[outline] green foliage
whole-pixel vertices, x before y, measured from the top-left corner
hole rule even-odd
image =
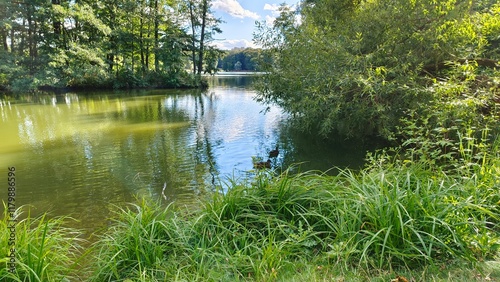
[[[119,79],[118,77],[114,78],[107,72],[103,68],[96,66],[89,66],[85,68],[75,68],[70,71],[72,71],[66,84],[67,87],[78,88],[87,88],[85,89],[98,88],[102,89],[106,88],[110,88],[111,82]],[[52,83],[47,85],[53,85]]]
[[[261,54],[261,50],[257,49],[249,48],[234,48],[226,53],[223,57],[218,63],[218,67],[226,71],[259,71],[259,66],[257,60]]]
[[[130,209],[119,210],[115,224],[98,244],[97,271],[92,281],[126,280],[153,281],[175,280],[204,281],[208,280],[229,281],[251,280],[262,281],[286,280],[317,265],[335,266],[337,273],[355,268],[366,271],[396,269],[412,270],[438,266],[444,261],[476,263],[481,260],[493,258],[498,254],[500,244],[499,227],[500,211],[498,207],[499,169],[498,156],[489,155],[484,161],[484,169],[463,174],[445,173],[418,161],[412,162],[388,161],[389,154],[371,158],[370,166],[358,173],[346,170],[333,177],[312,172],[290,175],[286,172],[278,177],[268,172],[259,172],[255,179],[247,183],[228,181],[220,191],[204,201],[202,209],[189,212],[176,210],[172,205],[165,210],[146,200]]]
[[[93,281],[113,281],[139,278],[143,277],[143,281],[153,281],[148,280],[151,274],[158,279],[165,275],[162,270],[167,266],[165,257],[169,255],[169,235],[166,230],[165,221],[169,218],[170,211],[161,209],[157,204],[143,201],[138,205],[132,205],[131,208],[123,209],[118,209],[115,214],[114,224],[111,228],[99,241],[97,247],[97,255],[95,263],[95,270]]]
[[[336,279],[363,281],[379,277],[385,281],[394,278],[394,272],[421,276],[421,278],[439,281],[442,266],[446,268],[446,278],[477,278],[478,262],[496,258],[500,249],[499,223],[500,217],[500,168],[498,142],[487,148],[462,137],[462,158],[457,158],[456,163],[468,164],[471,151],[490,152],[482,157],[482,166],[460,172],[456,170],[445,171],[424,160],[405,160],[383,153],[370,157],[368,166],[359,172],[345,170],[334,176],[311,172],[292,175],[287,171],[278,176],[270,171],[259,171],[255,178],[246,182],[226,181],[216,192],[200,202],[199,208],[178,208],[171,204],[165,208],[158,202],[144,199],[125,208],[116,208],[109,227],[99,238],[88,254],[82,257],[91,262],[91,275],[87,276],[88,269],[78,265],[81,249],[78,231],[62,226],[64,219],[49,219],[45,216],[20,220],[16,226],[17,274],[7,274],[7,267],[0,270],[1,281],[66,281],[80,278],[89,281],[320,281]],[[7,262],[8,232],[2,232],[4,262]],[[7,216],[0,223],[7,231]],[[457,272],[457,268],[468,271],[462,274]]]
[[[213,32],[220,31],[216,25],[218,21],[212,18],[208,9],[205,15],[207,29],[204,37],[205,43],[203,47],[196,35],[190,36],[186,33],[183,23],[187,21],[183,0],[133,1],[126,0],[114,1],[96,1],[77,2],[65,1],[58,3],[47,1],[29,1],[25,3],[12,2],[0,4],[0,14],[4,15],[0,21],[0,38],[2,43],[0,57],[0,89],[15,91],[35,91],[39,89],[68,88],[95,88],[168,87],[172,85],[180,87],[189,87],[198,86],[200,79],[188,78],[185,68],[190,59],[186,51],[195,48],[201,49],[197,52],[207,72],[213,72],[220,52],[208,44]],[[193,23],[197,32],[202,23],[197,21]],[[155,74],[159,74],[158,78],[151,78]],[[205,1],[209,7],[212,3]]]
[[[145,86],[142,81],[132,70],[128,69],[122,69],[116,74],[116,78],[113,85],[114,87],[119,89],[124,88],[136,88]]]
[[[69,281],[77,278],[84,272],[80,269],[80,274],[76,271],[80,266],[79,259],[82,249],[81,244],[83,239],[80,239],[81,233],[77,230],[63,226],[67,218],[53,218],[49,219],[46,214],[33,218],[28,214],[25,219],[20,219],[24,216],[21,212],[22,208],[18,208],[15,213],[19,221],[15,225],[15,252],[16,258],[15,273],[8,272],[7,262],[9,262],[9,247],[8,242],[10,235],[8,227],[13,224],[9,220],[6,204],[4,202],[4,217],[0,222],[0,226],[2,229],[0,240],[2,243],[2,247],[0,251],[2,268],[0,270],[0,277],[1,281],[19,281],[34,282]]]
[[[190,27],[190,33],[189,50],[191,54],[192,72],[201,77],[202,72],[211,73],[215,70],[216,60],[220,51],[214,47],[210,47],[208,44],[214,40],[214,35],[222,32],[218,25],[222,22],[220,19],[214,17],[211,10],[213,0],[182,0],[180,12],[186,14],[186,21],[189,21]]]
[[[494,209],[495,203],[491,202],[492,190],[478,191],[474,181],[458,181],[452,178],[429,175],[427,171],[421,171],[416,165],[408,169],[396,170],[388,172],[375,170],[370,173],[348,178],[349,187],[340,198],[344,199],[342,203],[357,215],[354,218],[344,210],[336,216],[345,225],[339,225],[340,232],[339,242],[351,255],[369,267],[382,268],[390,264],[403,265],[412,269],[415,265],[433,263],[458,257],[474,261],[477,249],[471,239],[486,233],[493,235],[483,248],[487,252],[479,255],[494,256],[499,248],[498,236],[493,236],[497,231],[487,226],[485,219],[491,215],[496,223],[498,217]],[[481,197],[477,198],[469,197],[471,192]],[[353,224],[346,224],[352,220]]]
[[[278,104],[291,114],[297,125],[304,130],[328,137],[339,135],[345,138],[365,138],[375,136],[392,139],[401,125],[400,121],[411,111],[420,116],[430,106],[446,115],[457,110],[454,103],[440,109],[443,99],[455,94],[458,100],[460,95],[489,97],[488,104],[492,105],[498,92],[496,63],[491,46],[495,45],[496,36],[489,30],[496,30],[498,21],[498,4],[485,5],[480,11],[473,10],[469,1],[416,1],[349,1],[325,0],[321,1],[305,1],[301,9],[302,21],[297,23],[295,13],[285,9],[272,28],[267,27],[262,22],[254,39],[266,48],[269,57],[274,57],[274,64],[261,64],[269,74],[259,83],[259,101]],[[474,111],[472,115],[483,118],[492,113]],[[480,76],[492,85],[475,83]],[[339,9],[327,9],[335,6]]]
[[[498,158],[495,152],[497,135],[500,130],[498,122],[500,115],[498,105],[499,81],[491,78],[496,75],[497,71],[484,71],[479,69],[475,62],[467,63],[457,65],[447,72],[448,79],[434,80],[429,88],[435,96],[440,98],[432,103],[419,106],[420,110],[409,110],[406,117],[401,119],[401,125],[398,129],[398,139],[402,141],[403,154],[405,159],[411,161],[421,161],[444,170],[452,170],[459,174],[470,169],[477,173],[484,168],[484,158]]]

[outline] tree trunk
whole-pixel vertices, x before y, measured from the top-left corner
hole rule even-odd
[[[454,61],[440,62],[432,64],[429,64],[423,67],[421,74],[432,74],[440,70],[450,68],[454,63],[458,63],[463,64],[467,62],[473,62],[477,63],[478,66],[481,66],[491,68],[499,68],[500,66],[500,61],[484,58],[478,58],[474,59],[459,59]]]
[[[8,51],[8,47],[7,36],[8,33],[6,29],[4,28],[3,27],[1,33],[3,49],[6,51]]]
[[[25,47],[26,45],[26,34],[25,30],[27,30],[27,28],[25,28],[27,23],[26,22],[26,18],[23,17],[23,21],[21,26],[20,29],[20,41],[18,47],[18,54],[19,56],[23,56]]]
[[[154,3],[154,56],[155,72],[158,73],[159,71],[159,61],[158,57],[159,53],[159,28],[158,9],[158,0],[155,0]]]
[[[107,59],[109,67],[108,66],[108,71],[111,73],[113,71],[114,59],[114,55],[113,53],[109,53],[108,55],[107,53]]]
[[[144,9],[143,2],[141,2],[141,6],[140,8],[141,10],[139,15],[140,17],[140,19],[139,24],[140,22],[139,29],[139,41],[141,64],[141,71],[143,76],[145,72],[145,57],[143,32],[144,24],[144,16],[143,11]]]
[[[197,74],[196,67],[197,69],[196,58],[196,19],[194,13],[194,5],[193,1],[189,1],[189,8],[191,24],[192,34],[192,40],[191,45],[192,53],[193,73],[193,74]]]
[[[36,42],[35,44],[34,39],[35,27],[34,29],[33,10],[35,10],[30,8],[33,8],[29,5],[28,4],[27,10],[27,14],[28,34],[28,39],[27,37],[28,42],[29,66],[30,74],[34,74],[34,66],[35,48]]]
[[[15,39],[15,35],[14,28],[12,28],[11,31],[11,37],[10,35],[11,42],[10,49],[11,53],[14,53],[15,44],[14,46]]]
[[[57,40],[58,40],[61,33],[61,21],[54,19],[53,20],[53,31],[56,36]],[[61,5],[60,0],[52,0],[52,5]]]
[[[109,65],[108,69],[109,73],[112,73],[113,71],[115,57],[116,45],[116,39],[115,34],[114,36],[112,32],[109,37],[109,41],[110,43],[109,48],[109,52],[106,57],[107,57],[108,65]],[[108,6],[109,19],[109,23],[108,26],[110,26],[116,22],[116,18],[114,9],[113,8],[112,4]]]
[[[201,25],[200,44],[198,56],[198,67],[197,72],[198,70],[198,75],[201,75],[203,65],[204,45],[205,33],[206,23],[208,8],[208,0],[202,0],[202,21]]]
[[[145,67],[148,72],[149,70],[149,60],[150,56],[151,40],[150,42],[151,36],[151,22],[149,19],[147,22],[147,32],[146,36],[145,53]]]
[[[135,46],[134,42],[135,40],[132,40],[130,43],[131,48],[130,50],[131,66],[131,70],[135,75],[135,55],[134,57],[135,50]],[[134,30],[135,26],[134,25],[134,21],[132,20],[131,22],[130,29],[129,29],[132,33],[132,37],[135,39],[135,35]]]
[[[40,31],[38,27],[38,23],[35,19],[34,23],[33,40],[33,59],[36,61],[38,57],[38,46],[39,38],[38,36]]]

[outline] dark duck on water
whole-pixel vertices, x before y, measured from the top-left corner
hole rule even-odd
[[[269,154],[267,161],[256,161],[260,158],[254,158],[254,160],[253,165],[255,169],[261,169],[270,168],[272,167],[271,162],[271,158],[276,158],[279,154],[279,149],[277,144],[275,149],[270,151]]]
[[[271,168],[271,161],[269,158],[268,160],[264,162],[265,161],[256,162],[253,164],[255,169],[258,169]]]
[[[277,144],[275,149],[270,151],[269,154],[269,158],[275,158],[279,155],[279,151],[278,146]]]

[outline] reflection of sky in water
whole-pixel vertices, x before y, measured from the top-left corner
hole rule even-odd
[[[281,116],[280,112],[275,109],[264,115],[263,113],[264,107],[253,100],[253,91],[225,88],[213,91],[202,97],[203,110],[187,102],[183,103],[192,120],[196,123],[196,133],[198,138],[206,138],[211,142],[214,158],[214,165],[222,177],[244,173],[249,170],[253,169],[252,156],[263,156],[267,147],[274,146],[277,138],[276,129]]]
[[[253,169],[252,156],[267,159],[267,155],[278,143],[282,152],[275,163],[278,168],[283,161],[323,160],[330,169],[339,154],[328,152],[329,148],[325,146],[309,151],[312,143],[307,141],[300,145],[295,137],[280,132],[283,115],[279,109],[273,107],[265,115],[262,111],[266,108],[253,100],[255,92],[227,80],[218,78],[219,86],[212,87],[207,93],[201,94],[194,90],[177,91],[165,90],[132,93],[122,92],[117,94],[102,92],[89,95],[73,93],[32,97],[23,102],[12,103],[0,99],[0,130],[3,139],[0,145],[0,167],[17,166],[22,174],[18,179],[22,186],[18,202],[32,205],[42,210],[53,209],[56,214],[70,214],[82,220],[81,225],[85,227],[90,224],[102,225],[109,214],[109,204],[121,205],[125,202],[134,201],[134,194],[143,192],[161,198],[186,202],[192,200],[194,194],[199,194],[211,189],[213,177],[218,177],[222,180],[229,176],[244,177]],[[162,195],[162,189],[166,182],[167,188]],[[249,82],[247,77],[237,82]]]
[[[264,115],[262,111],[266,108],[252,100],[255,93],[249,90],[237,88],[216,88],[197,98],[191,96],[167,97],[162,102],[164,108],[169,110],[180,109],[187,114],[192,125],[192,131],[190,131],[188,145],[193,146],[198,142],[208,142],[214,158],[209,160],[222,176],[227,176],[253,169],[252,156],[264,156],[268,147],[274,147],[277,140],[277,128],[281,115],[280,110],[274,109]]]

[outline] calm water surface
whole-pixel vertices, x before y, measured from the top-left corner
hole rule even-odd
[[[194,90],[169,90],[51,94],[2,97],[0,101],[0,168],[0,183],[7,183],[7,167],[15,166],[17,173],[17,206],[30,204],[33,214],[49,211],[54,215],[69,215],[79,220],[76,227],[92,232],[105,225],[111,206],[132,202],[137,195],[151,195],[165,202],[193,203],[199,195],[210,193],[216,183],[229,177],[243,178],[252,176],[252,156],[266,159],[269,151],[279,145],[281,154],[273,162],[273,168],[278,171],[292,164],[302,162],[301,170],[319,169],[326,170],[336,166],[357,168],[362,164],[366,149],[353,144],[333,144],[295,133],[287,127],[287,117],[277,108],[272,108],[266,113],[262,112],[266,107],[253,100],[255,93],[250,86],[253,77],[249,76],[210,77],[211,88],[204,93]],[[0,198],[6,201],[7,185]]]

